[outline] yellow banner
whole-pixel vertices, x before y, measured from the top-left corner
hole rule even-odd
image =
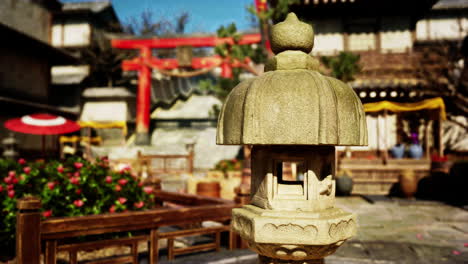
[[[401,103],[386,101],[377,102],[373,103],[367,103],[363,105],[365,112],[379,112],[385,110],[396,112],[403,112],[423,110],[434,110],[439,109],[441,119],[446,121],[446,116],[445,105],[443,99],[439,97],[436,98],[428,99],[419,102],[409,103]]]
[[[97,129],[114,128],[122,128],[123,130],[123,134],[126,135],[127,133],[127,125],[125,121],[119,121],[104,123],[89,121],[78,121],[78,124],[82,127],[89,127]]]

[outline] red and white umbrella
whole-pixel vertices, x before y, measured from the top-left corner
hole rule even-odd
[[[11,119],[5,122],[4,126],[8,129],[17,132],[29,134],[42,135],[52,135],[69,133],[74,132],[80,130],[80,126],[75,122],[64,118],[64,117],[48,114],[43,114],[42,113],[38,114],[26,115],[20,118]]]
[[[11,119],[5,122],[4,126],[8,129],[17,132],[28,134],[43,135],[43,140],[42,144],[44,155],[45,153],[45,135],[51,135],[64,134],[74,132],[80,130],[80,126],[75,122],[67,119],[63,117],[49,114],[39,113],[38,114],[26,115],[20,118]]]

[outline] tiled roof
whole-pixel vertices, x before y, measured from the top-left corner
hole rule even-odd
[[[468,1],[466,0],[440,0],[431,8],[434,10],[459,9],[468,8]]]
[[[88,10],[93,12],[96,13],[100,12],[107,8],[111,6],[111,2],[109,1],[94,1],[90,2],[77,2],[63,3],[62,10],[65,11],[83,11]]]

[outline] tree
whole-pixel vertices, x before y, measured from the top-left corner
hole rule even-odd
[[[190,14],[187,12],[182,12],[175,16],[174,20],[168,20],[167,18],[163,17],[156,19],[154,18],[154,14],[152,10],[147,9],[142,11],[140,15],[130,17],[124,25],[124,32],[131,34],[138,37],[152,37],[156,36],[161,37],[167,37],[179,34],[184,34],[185,32],[186,26],[190,20]]]
[[[234,40],[234,44],[227,43],[221,44],[215,47],[215,53],[224,59],[228,59],[231,63],[234,60],[244,61],[247,57],[251,58],[255,63],[257,58],[261,58],[261,47],[254,48],[249,45],[239,45],[239,43],[241,36],[237,31],[236,25],[233,23],[227,26],[221,26],[217,31],[217,36],[221,38],[231,38]],[[243,69],[239,68],[233,68],[233,78],[226,78],[220,77],[213,82],[212,80],[203,80],[199,82],[199,88],[203,91],[215,94],[219,99],[224,100],[232,89],[241,81],[239,77]]]
[[[332,76],[344,82],[348,82],[354,80],[354,76],[360,72],[361,68],[359,64],[360,55],[347,52],[340,52],[338,56],[334,57],[322,57],[321,60],[324,65],[331,70]]]

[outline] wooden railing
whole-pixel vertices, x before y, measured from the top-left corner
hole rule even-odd
[[[163,207],[146,211],[73,217],[55,218],[41,221],[40,204],[39,200],[32,198],[23,199],[18,201],[17,228],[17,264],[40,264],[41,253],[44,253],[45,264],[56,264],[58,251],[66,251],[69,255],[69,262],[73,264],[77,263],[77,251],[92,250],[116,246],[130,246],[130,255],[118,256],[111,259],[95,260],[89,263],[138,263],[138,243],[144,241],[148,242],[149,263],[158,263],[158,240],[163,239],[168,239],[168,258],[173,259],[174,255],[206,250],[220,250],[220,232],[229,231],[229,248],[232,248],[233,235],[232,237],[229,224],[231,217],[231,210],[237,205],[227,200],[158,191],[155,195],[160,202],[168,202],[172,204],[177,204],[184,207],[168,208]],[[174,238],[181,237],[199,235],[215,234],[215,239],[213,243],[198,245],[180,249],[174,249]],[[78,243],[68,243],[67,239],[76,237],[126,232],[139,231],[137,236],[109,240]],[[204,221],[215,221],[223,224],[219,226],[203,228],[198,226],[194,228],[161,233],[157,228],[165,226],[193,226]],[[41,244],[45,245],[45,249],[41,251]]]

